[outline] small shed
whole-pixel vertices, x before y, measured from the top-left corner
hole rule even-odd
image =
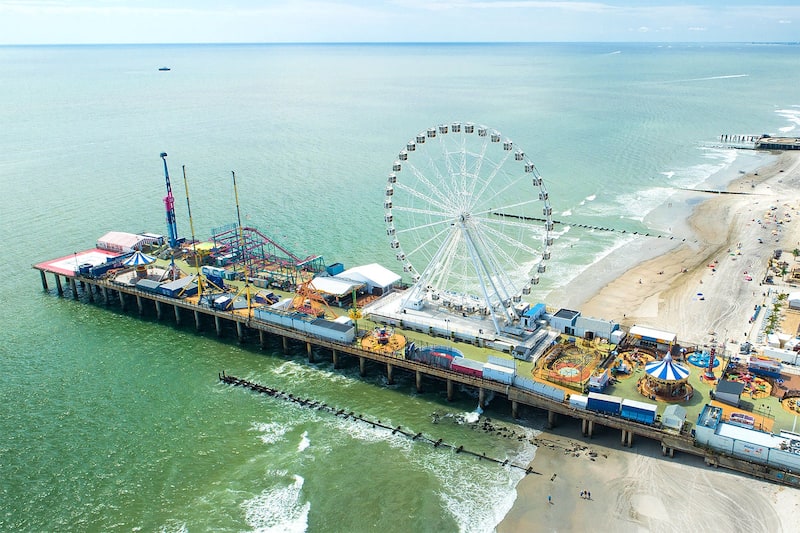
[[[538,303],[526,309],[521,318],[522,326],[531,329],[536,329],[536,321],[539,320],[546,311],[545,303]]]
[[[793,292],[788,294],[788,304],[790,309],[800,310],[800,292]]]
[[[575,335],[575,323],[578,316],[580,316],[580,312],[562,308],[550,317],[550,326],[557,331],[569,335]]]
[[[725,380],[720,380],[714,394],[714,398],[718,401],[739,407],[740,397],[745,387],[744,383]]]
[[[600,338],[609,339],[613,331],[618,329],[619,325],[614,322],[609,320],[582,316],[577,316],[575,322],[575,326],[574,335],[580,337],[588,339]]]
[[[669,404],[664,410],[661,421],[663,426],[680,430],[685,422],[687,413],[686,409],[677,404]]]

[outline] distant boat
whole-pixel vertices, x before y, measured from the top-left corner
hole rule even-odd
[[[158,69],[160,71],[169,71],[171,70],[170,67],[163,66]]]

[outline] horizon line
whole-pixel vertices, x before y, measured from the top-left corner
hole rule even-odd
[[[229,41],[187,42],[117,42],[57,43],[0,43],[0,47],[89,46],[184,46],[265,45],[462,45],[475,45],[544,44],[599,44],[620,45],[643,44],[663,45],[674,44],[710,45],[716,44],[771,45],[799,45],[800,41],[655,41],[567,41],[562,41]]]

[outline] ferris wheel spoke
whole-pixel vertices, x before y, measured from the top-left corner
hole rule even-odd
[[[429,188],[429,190],[433,190],[438,200],[428,195],[417,189],[408,186],[400,182],[396,182],[395,188],[403,192],[407,193],[411,196],[420,200],[426,204],[437,208],[442,212],[450,212],[452,209],[450,199],[445,197],[442,197],[438,190]]]
[[[434,228],[440,226],[444,223],[448,223],[448,226],[438,231],[442,232],[447,231],[450,227],[450,221],[446,220],[441,221],[437,221],[410,227],[395,230],[397,234],[400,234],[412,232],[418,232],[422,230],[430,228]]]
[[[450,197],[446,192],[448,191],[442,191],[441,183],[438,185],[430,181],[423,172],[414,165],[410,164],[408,166],[415,178],[425,186],[426,190],[432,193],[439,200],[437,201],[414,188],[412,188],[398,181],[401,187],[404,186],[406,191],[419,198],[434,204],[442,206],[449,206],[453,204]],[[435,173],[439,182],[444,181],[437,169]]]
[[[473,198],[490,201],[507,190],[513,185],[517,185],[516,181],[512,181],[506,184],[507,185],[488,198],[485,198],[486,192],[488,188],[496,179],[498,173],[507,160],[511,153],[509,150],[504,157],[493,166],[492,170],[483,181],[481,189],[477,192],[473,191]],[[477,180],[474,184],[477,185]]]
[[[412,256],[418,253],[422,250],[424,250],[426,246],[440,239],[444,233],[451,231],[449,228],[444,228],[439,231],[423,242],[417,245],[413,250],[409,251],[406,255]],[[403,231],[408,231],[407,229]]]
[[[534,255],[540,253],[540,251],[526,244],[520,240],[510,236],[489,226],[482,226],[486,231],[497,239],[502,241],[516,249],[522,250],[527,253]],[[498,246],[498,242],[493,242],[494,246]]]
[[[518,207],[524,207],[533,204],[539,203],[539,200],[531,199],[520,202],[504,206],[494,207],[489,207],[485,209],[480,211],[476,211],[472,213],[473,217],[476,216],[484,216],[493,214],[497,213],[499,217],[509,213],[505,213],[505,212]]]
[[[450,222],[452,219],[452,214],[448,213],[444,213],[439,211],[435,211],[428,209],[417,208],[413,207],[401,206],[393,206],[391,211],[399,212],[429,216],[437,217],[441,217],[443,219],[439,222]]]
[[[479,231],[475,231],[473,242],[477,243],[476,246],[480,251],[481,257],[486,257],[492,268],[491,272],[496,272],[498,277],[507,277],[508,274],[504,268],[501,268],[502,264],[509,265],[517,265],[515,259],[508,254],[504,249],[491,240],[485,238],[484,234]],[[502,261],[497,261],[497,256],[501,257]]]
[[[512,229],[517,229],[521,231],[527,230],[537,234],[542,228],[536,225],[534,221],[508,220],[508,217],[497,216],[497,217],[487,216],[481,217],[473,217],[474,220],[491,227],[498,227]]]

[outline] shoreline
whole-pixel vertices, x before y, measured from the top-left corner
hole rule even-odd
[[[540,433],[541,442],[531,466],[537,471],[558,473],[552,483],[549,476],[526,476],[517,486],[517,500],[495,530],[499,532],[612,530],[616,531],[740,529],[745,522],[752,531],[791,531],[791,517],[800,511],[800,491],[779,486],[728,471],[709,469],[699,457],[680,455],[673,459],[661,457],[660,444],[639,437],[631,449],[620,448],[617,431],[605,430],[588,441],[580,435],[577,422]],[[680,342],[703,344],[719,339],[736,343],[753,339],[758,326],[748,322],[754,306],[766,302],[767,290],[759,281],[766,275],[767,259],[775,248],[792,249],[800,246],[800,222],[778,223],[764,217],[775,207],[778,214],[800,214],[800,152],[769,153],[761,165],[715,188],[750,194],[714,194],[696,204],[687,220],[692,236],[674,245],[651,250],[644,256],[631,253],[631,258],[644,257],[617,277],[574,305],[585,315],[617,320],[626,327],[638,324],[676,333]],[[598,454],[590,461],[586,453],[568,454],[562,450],[584,445]],[[592,500],[582,502],[580,494],[584,487],[592,492]],[[583,272],[578,278],[591,278],[592,272]],[[601,261],[587,271],[604,268]],[[719,176],[708,178],[707,183],[719,182]]]

